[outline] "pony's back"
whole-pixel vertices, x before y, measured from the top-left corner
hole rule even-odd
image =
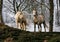
[[[44,20],[44,15],[38,15],[38,20],[39,22],[43,22]]]

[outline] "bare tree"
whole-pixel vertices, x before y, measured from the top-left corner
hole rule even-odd
[[[53,30],[53,13],[54,7],[53,0],[49,0],[50,6],[50,21],[49,22],[50,26],[49,31],[52,32]]]
[[[57,1],[57,25],[60,25],[59,20],[59,15],[58,4],[58,0]]]
[[[20,1],[19,5],[18,2],[15,0],[13,0],[13,4],[10,0],[8,0],[13,6],[14,10],[13,10],[15,14],[18,10],[22,11],[20,10],[24,11],[23,10],[30,12],[32,12],[32,11],[34,7],[38,9],[39,5],[41,5],[41,4],[41,3],[36,0],[18,0]],[[43,5],[48,8],[48,6],[43,3],[42,4],[42,5]],[[24,7],[23,8],[23,6],[24,6]]]
[[[13,0],[13,3],[10,0],[8,0],[13,6],[14,10],[13,10],[15,14],[17,11],[22,11],[25,10],[25,8],[27,8],[27,5],[25,5],[25,6],[24,5],[25,3],[28,4],[26,3],[27,0],[18,0],[19,1],[19,4],[18,3],[17,0]],[[24,6],[24,7],[23,7]]]

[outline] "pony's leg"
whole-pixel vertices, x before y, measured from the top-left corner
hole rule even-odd
[[[24,30],[24,23],[22,23],[22,30]]]
[[[23,24],[23,28],[26,32],[26,26],[24,22]]]
[[[45,31],[46,33],[46,25],[45,20],[43,23]]]
[[[40,29],[40,33],[42,31],[42,27],[40,23],[39,25],[40,27],[39,31]]]
[[[21,29],[20,24],[19,22],[19,29]]]
[[[40,31],[39,28],[39,23],[38,26],[38,31]]]
[[[36,24],[34,22],[34,32],[36,32]]]
[[[19,26],[19,25],[17,21],[16,22],[17,29]]]
[[[22,24],[20,24],[21,31],[22,29],[23,31],[22,27]]]
[[[22,31],[21,25],[20,23],[20,27]]]

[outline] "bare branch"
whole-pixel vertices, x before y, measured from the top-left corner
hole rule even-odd
[[[13,5],[15,13],[16,13],[16,5],[15,4],[16,0],[13,0]]]
[[[10,4],[11,2],[12,6],[14,4],[9,0],[8,0]]]
[[[50,9],[46,4],[42,3],[42,5],[43,5],[49,9],[50,11]]]
[[[27,4],[24,8],[23,10],[22,8],[22,11],[26,9],[27,8]]]
[[[11,12],[14,13],[13,11],[14,10],[7,7],[8,6],[3,5],[5,7]]]
[[[50,10],[50,9],[46,4],[40,3],[41,2],[35,1],[38,2],[40,4],[44,5],[46,7]]]
[[[20,5],[24,2],[22,2],[17,6],[20,7]]]

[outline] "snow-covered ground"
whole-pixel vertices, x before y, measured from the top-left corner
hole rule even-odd
[[[34,25],[35,24],[31,23],[25,27],[27,28],[26,31],[34,32]],[[4,23],[7,25],[11,27],[17,28],[16,27],[16,23]],[[55,26],[57,27],[53,28],[53,32],[60,32],[60,26]],[[43,25],[44,24],[41,24],[42,28],[42,32],[45,32]],[[36,24],[36,32],[38,32],[38,28]],[[49,32],[49,28],[46,28],[46,32]],[[47,25],[48,25],[48,24],[47,23]]]
[[[60,32],[60,26],[55,26],[55,28],[53,28],[53,31],[56,32]]]
[[[27,28],[26,31],[34,32],[34,25],[35,24],[31,23],[25,27]],[[7,25],[11,27],[17,28],[16,27],[16,23],[4,23]],[[45,32],[44,29],[43,24],[41,24],[42,28],[42,32]],[[38,26],[36,24],[36,32],[38,32]],[[46,28],[46,32],[50,32],[49,31],[49,28]]]

